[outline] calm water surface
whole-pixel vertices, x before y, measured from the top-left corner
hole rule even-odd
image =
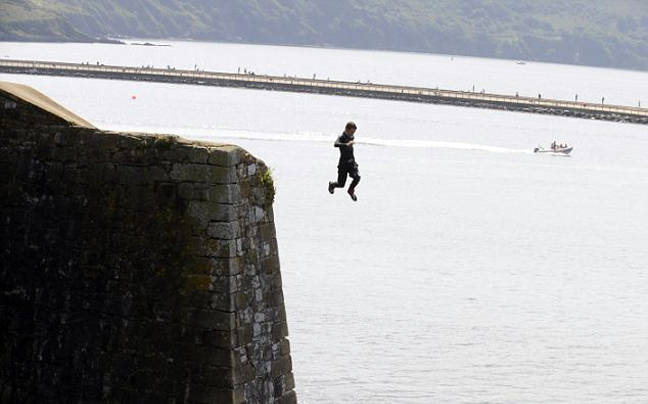
[[[299,402],[309,404],[342,403],[648,403],[648,211],[648,127],[496,111],[301,94],[116,81],[1,75],[0,80],[30,84],[103,129],[169,133],[242,145],[273,168],[278,191],[275,210],[294,369]],[[477,89],[501,93],[533,95],[542,92],[543,97],[586,100],[631,105],[648,96],[648,74],[616,70],[420,54],[198,43],[167,42],[171,47],[0,43],[0,56],[14,58],[237,71],[238,67],[258,73],[419,85],[461,90]],[[342,191],[329,196],[325,184],[334,178],[338,151],[331,145],[349,118],[358,122],[356,154],[362,176],[356,204]],[[568,141],[576,147],[571,157],[535,155],[530,150],[553,140]]]

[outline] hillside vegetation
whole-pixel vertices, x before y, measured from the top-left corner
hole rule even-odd
[[[282,44],[413,51],[531,60],[648,70],[648,2],[643,0],[325,0],[8,0],[0,0],[0,40],[53,41],[88,41],[104,38],[132,37],[158,39],[167,38],[273,44]]]

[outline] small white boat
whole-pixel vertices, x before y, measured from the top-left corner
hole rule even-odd
[[[569,145],[560,146],[556,145],[546,149],[542,147],[538,147],[534,148],[534,153],[546,153],[561,154],[568,155],[573,149],[573,147]]]

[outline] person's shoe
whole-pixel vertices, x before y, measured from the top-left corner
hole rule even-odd
[[[328,191],[330,194],[334,194],[334,190],[335,188],[332,182],[329,182],[328,185]]]
[[[348,194],[349,194],[351,198],[354,202],[357,201],[357,198],[353,190],[348,190]]]

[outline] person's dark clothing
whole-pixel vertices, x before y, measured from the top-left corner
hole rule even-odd
[[[347,133],[342,133],[342,135],[338,137],[333,146],[340,148],[340,165],[344,162],[348,162],[350,160],[355,160],[354,157],[353,146],[347,146],[345,145],[355,139],[351,137],[346,134]]]
[[[349,187],[349,193],[353,193],[361,178],[359,174],[358,167],[354,157],[353,146],[346,146],[347,143],[354,140],[353,138],[344,133],[336,140],[334,146],[340,148],[340,157],[338,165],[338,177],[336,182],[330,185],[335,188],[340,188],[344,187],[348,176],[350,176],[353,180]]]

